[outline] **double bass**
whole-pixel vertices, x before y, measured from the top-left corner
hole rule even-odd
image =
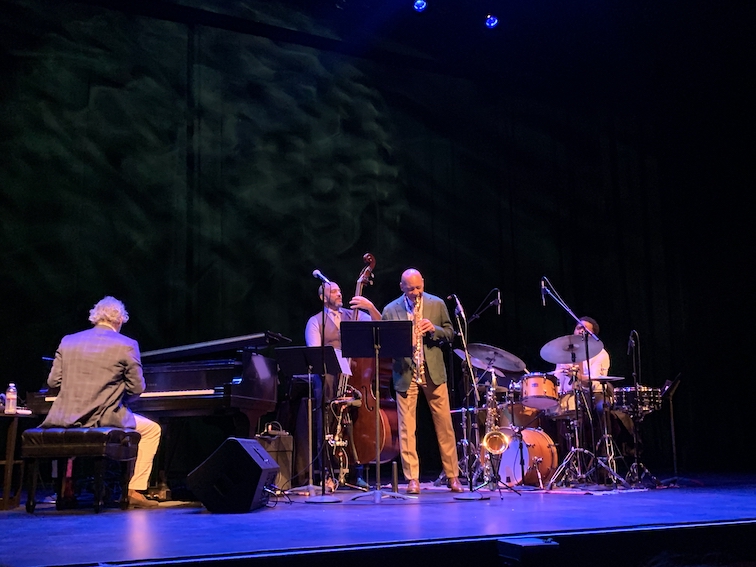
[[[392,374],[392,360],[388,358],[379,358],[379,392],[375,392],[376,382],[374,378],[375,370],[375,360],[371,358],[358,358],[350,360],[352,374],[350,385],[362,393],[362,403],[353,418],[352,442],[355,449],[359,464],[375,463],[376,449],[376,439],[379,438],[380,462],[385,463],[395,458],[399,453],[398,424],[396,402],[390,395],[390,382]],[[367,253],[362,257],[365,264],[356,282],[355,296],[362,296],[364,285],[372,285],[373,272],[376,262],[373,254]],[[380,396],[379,410],[380,424],[380,436],[376,437],[376,395]],[[358,319],[358,309],[353,312],[353,319]]]

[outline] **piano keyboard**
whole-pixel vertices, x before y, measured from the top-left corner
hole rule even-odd
[[[140,395],[140,398],[178,397],[185,396],[201,396],[212,395],[216,393],[214,389],[204,389],[200,390],[185,390],[163,391],[145,392]],[[44,399],[45,402],[54,402],[58,396],[46,396]]]

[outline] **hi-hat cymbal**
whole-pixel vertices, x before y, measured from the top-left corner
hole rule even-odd
[[[590,378],[595,381],[602,382],[611,382],[624,380],[624,377],[618,376],[601,376],[594,378]]]
[[[489,370],[487,364],[474,356],[470,356],[470,360],[473,367],[483,371]],[[464,350],[460,349],[454,349],[454,353],[460,358],[464,361],[465,357]],[[503,372],[497,368],[491,367],[490,371],[492,371],[498,377],[504,377]]]
[[[525,364],[521,359],[510,353],[499,348],[484,344],[475,343],[468,346],[468,351],[471,355],[484,362],[487,368],[491,366],[500,370],[517,372],[522,371],[526,368]]]
[[[548,362],[556,364],[567,364],[581,362],[586,360],[586,343],[588,347],[588,358],[591,358],[599,353],[604,347],[602,341],[598,341],[587,335],[585,337],[585,343],[583,335],[579,335],[571,334],[554,339],[545,344],[540,351],[541,357]]]

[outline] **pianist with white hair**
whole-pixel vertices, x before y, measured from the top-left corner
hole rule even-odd
[[[130,506],[141,508],[157,507],[157,502],[147,499],[145,495],[161,435],[160,424],[132,412],[127,406],[129,399],[138,398],[145,388],[139,345],[136,341],[121,334],[121,326],[130,319],[123,303],[114,297],[108,296],[99,301],[90,311],[89,320],[93,328],[63,337],[57,349],[47,383],[49,387],[61,389],[41,427],[113,427],[135,429],[141,434],[134,473],[127,489]]]

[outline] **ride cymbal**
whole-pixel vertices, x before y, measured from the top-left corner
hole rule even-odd
[[[571,334],[554,339],[545,344],[540,351],[540,355],[545,361],[557,364],[567,364],[583,362],[599,353],[604,347],[602,342],[594,339],[588,335],[579,335]],[[586,343],[588,348],[588,354],[586,358]]]

